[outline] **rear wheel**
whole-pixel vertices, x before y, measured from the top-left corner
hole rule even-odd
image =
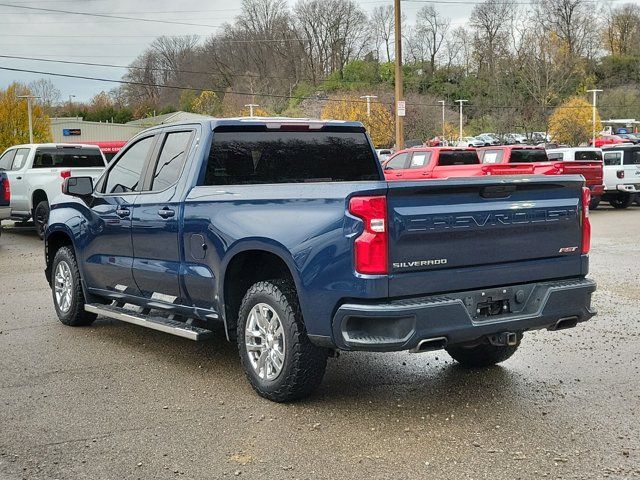
[[[50,209],[49,203],[46,201],[40,201],[37,205],[34,211],[33,218],[37,233],[40,239],[44,239],[44,232],[47,223],[49,219]]]
[[[508,359],[517,351],[522,337],[518,334],[518,340],[516,345],[502,346],[497,346],[486,343],[469,347],[452,345],[446,348],[447,353],[455,360],[465,367],[472,368],[482,368],[492,366]]]
[[[612,197],[609,202],[611,206],[616,209],[625,209],[629,207],[633,203],[635,196],[631,194],[625,193],[619,193]]]
[[[97,315],[84,311],[85,300],[82,288],[80,275],[74,252],[71,247],[62,247],[56,252],[51,269],[51,282],[54,305],[59,319],[63,324],[70,326],[82,326],[91,324],[95,319]]]
[[[327,355],[325,350],[312,344],[307,335],[294,286],[290,281],[278,279],[256,283],[247,291],[240,307],[237,331],[238,344],[241,361],[248,379],[254,389],[260,395],[275,402],[286,402],[306,397],[320,384],[326,368]]]
[[[600,203],[601,199],[601,197],[597,196],[591,198],[589,206],[590,210],[594,210],[597,209]]]

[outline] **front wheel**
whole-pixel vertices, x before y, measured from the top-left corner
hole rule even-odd
[[[50,209],[49,203],[46,201],[40,201],[37,205],[34,211],[33,218],[37,233],[40,239],[44,239],[44,232],[47,223],[49,219]]]
[[[237,330],[238,345],[241,361],[248,379],[254,389],[260,395],[275,402],[286,402],[306,397],[320,384],[326,368],[327,355],[325,350],[312,344],[307,335],[295,289],[292,282],[279,279],[255,283],[245,295],[240,308]]]
[[[521,335],[518,335],[518,339],[515,345],[496,346],[486,343],[469,347],[452,345],[446,348],[447,353],[455,360],[463,366],[470,368],[483,368],[491,366],[506,360],[512,356],[517,350],[520,344],[521,339]]]
[[[616,209],[625,209],[629,207],[633,203],[635,195],[630,194],[626,193],[619,193],[612,197],[609,202],[611,206]]]
[[[80,275],[75,255],[73,249],[69,247],[62,247],[56,252],[51,269],[51,282],[54,305],[59,319],[63,324],[70,326],[82,326],[91,324],[95,319],[97,315],[84,311],[85,300],[82,288]]]

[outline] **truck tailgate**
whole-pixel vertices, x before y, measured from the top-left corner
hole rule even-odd
[[[466,271],[480,267],[484,274],[484,285],[526,281],[526,274],[520,279],[512,275],[508,278],[485,278],[492,270],[486,266],[505,266],[516,272],[519,265],[526,269],[537,268],[536,262],[549,263],[554,266],[535,275],[551,278],[561,275],[556,267],[562,265],[568,277],[573,269],[580,273],[582,232],[581,221],[581,194],[584,181],[580,176],[492,176],[417,183],[390,183],[388,193],[390,284],[390,295],[403,295],[408,283],[414,284],[420,279],[446,278],[442,274],[456,277],[460,285]],[[411,282],[402,282],[402,276],[411,276]]]
[[[581,175],[585,178],[587,186],[599,185],[603,185],[603,162],[595,160],[593,161],[569,161],[561,162],[561,174],[572,175]]]

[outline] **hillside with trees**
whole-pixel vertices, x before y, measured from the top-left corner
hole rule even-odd
[[[466,26],[454,27],[439,7],[426,3],[413,18],[404,18],[403,31],[405,88],[407,104],[405,138],[429,138],[442,133],[440,100],[446,100],[446,120],[456,126],[458,114],[453,101],[460,98],[470,100],[464,109],[467,133],[547,131],[554,108],[576,108],[568,99],[585,95],[585,90],[595,87],[605,89],[599,99],[600,118],[640,118],[640,6],[633,4],[605,6],[585,0],[539,0],[530,5],[508,0],[488,0],[475,6]],[[377,95],[375,102],[393,117],[393,42],[394,22],[392,6],[378,6],[368,13],[354,0],[300,0],[291,7],[285,0],[242,0],[242,12],[216,34],[202,40],[197,37],[159,37],[129,66],[124,85],[108,93],[101,93],[88,105],[67,106],[63,113],[99,120],[120,121],[179,110],[227,116],[240,114],[246,103],[256,103],[268,114],[302,116],[328,116],[328,112],[346,110],[329,104],[346,101],[363,104],[362,95]],[[362,104],[346,109],[362,113]]]

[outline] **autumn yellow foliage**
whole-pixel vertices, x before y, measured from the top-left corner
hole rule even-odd
[[[359,98],[355,97],[332,98],[321,111],[321,119],[331,119],[363,122],[375,146],[380,147],[388,146],[392,143],[394,136],[394,120],[390,112],[381,102],[371,101],[371,114],[367,116],[367,106],[366,102]]]
[[[214,115],[219,112],[220,106],[220,102],[218,97],[215,92],[209,91],[203,91],[193,100],[192,107],[193,112],[204,115]]]
[[[27,103],[26,99],[17,97],[21,95],[30,95],[31,93],[28,87],[19,83],[13,83],[4,90],[0,90],[0,152],[13,145],[25,143],[29,143],[28,114]],[[45,115],[41,107],[34,101],[32,105],[32,111],[34,142],[40,143],[44,142],[51,141],[51,134],[50,121],[49,117]]]
[[[593,128],[592,125],[592,105],[581,97],[574,97],[567,100],[553,111],[549,121],[549,133],[554,142],[577,146],[582,143],[587,143],[592,137]],[[596,110],[596,132],[600,132],[602,128],[599,114]]]

